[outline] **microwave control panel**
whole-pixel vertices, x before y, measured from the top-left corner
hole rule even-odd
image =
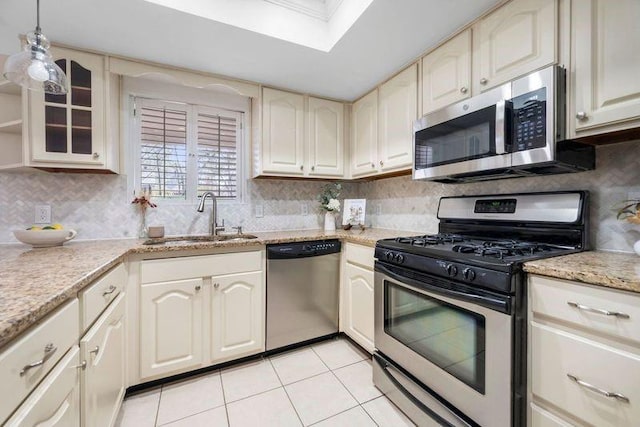
[[[513,111],[513,138],[512,151],[520,151],[546,146],[546,88],[542,88],[517,97],[512,99]]]

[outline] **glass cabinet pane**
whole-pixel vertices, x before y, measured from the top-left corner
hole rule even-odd
[[[52,152],[63,153],[67,152],[67,109],[58,107],[46,106],[45,109],[45,140],[46,152]]]
[[[67,95],[59,95],[45,94],[45,101],[48,102],[53,103],[66,104],[67,100]],[[65,74],[67,73],[67,61],[64,59],[60,59],[54,62],[62,69]]]
[[[91,107],[91,71],[83,67],[75,61],[71,61],[71,94],[72,96],[71,101],[72,105],[88,107]]]
[[[92,154],[92,143],[91,120],[91,111],[72,109],[72,128],[71,149],[72,153],[81,154]]]

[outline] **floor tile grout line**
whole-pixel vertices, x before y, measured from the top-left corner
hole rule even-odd
[[[352,407],[348,408],[328,417],[324,418],[306,426],[304,427],[311,427],[320,423],[328,420],[339,415],[352,410],[356,408],[362,406],[358,404]]]
[[[218,409],[224,406],[226,411],[226,405],[224,404],[222,405],[216,406],[211,408],[205,409],[201,411],[195,412],[180,418],[175,419],[165,423],[157,426],[158,427],[163,427],[169,425],[178,421],[184,420],[191,417],[216,409]]]
[[[230,427],[230,420],[225,391],[224,384],[222,376],[222,370],[218,370],[218,374],[220,378],[220,383],[222,391],[222,395],[225,409],[227,427]]]
[[[273,364],[273,363],[270,357],[269,359],[269,363],[270,362],[280,381],[283,385],[282,386],[283,390],[295,413],[299,421],[301,426],[304,426],[304,422],[302,421],[301,417],[292,400],[285,386]]]
[[[154,426],[157,426],[158,424],[159,410],[162,398],[162,393],[164,386],[161,386],[160,389],[157,406],[156,408],[156,412],[154,420]]]

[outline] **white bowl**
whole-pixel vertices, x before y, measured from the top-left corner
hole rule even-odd
[[[72,239],[76,236],[77,232],[72,229],[64,229],[60,230],[17,230],[13,232],[16,238],[21,242],[32,245],[35,248],[58,246],[62,245],[63,243]]]

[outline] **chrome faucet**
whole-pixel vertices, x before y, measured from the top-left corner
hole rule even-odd
[[[222,220],[222,224],[218,226],[217,215],[217,199],[215,195],[210,191],[206,191],[201,197],[201,199],[197,209],[198,212],[203,212],[204,210],[205,201],[207,196],[210,196],[212,200],[212,215],[210,229],[210,234],[213,236],[218,235],[219,231],[225,231],[224,220]]]

